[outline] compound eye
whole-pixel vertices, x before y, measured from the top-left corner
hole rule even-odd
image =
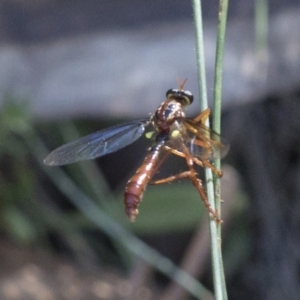
[[[185,105],[190,105],[193,101],[194,98],[192,93],[189,91],[182,91],[182,99],[184,100],[182,104]]]
[[[166,92],[166,96],[168,99],[173,98],[175,98],[173,97],[177,95],[175,94],[177,94],[179,90],[177,89],[170,89]]]
[[[169,99],[174,99],[179,102],[184,106],[189,105],[193,102],[193,96],[191,92],[177,89],[169,89],[166,94],[166,97]]]

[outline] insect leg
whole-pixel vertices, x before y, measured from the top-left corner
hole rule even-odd
[[[198,165],[198,166],[203,167],[207,167],[211,169],[213,173],[219,177],[221,177],[223,176],[223,172],[220,170],[214,167],[209,161],[205,160],[200,160],[195,157],[194,157],[191,155],[190,154],[192,161]],[[173,149],[167,146],[164,147],[164,148],[174,154],[181,157],[185,158],[187,156],[184,153],[175,149]]]
[[[159,184],[168,183],[178,179],[187,178],[191,177],[190,176],[190,171],[186,171],[182,172],[178,174],[174,175],[161,179],[155,180],[156,181],[151,181],[150,184]]]
[[[193,142],[197,144],[198,141],[198,145],[205,148],[210,148],[212,144],[216,146],[221,146],[221,143],[212,139],[211,139],[209,131],[203,131],[199,132],[199,130],[193,126],[186,122],[185,125],[188,130],[197,136],[198,140],[197,140]],[[208,147],[207,145],[208,143]]]
[[[176,155],[181,157],[186,158],[186,154],[185,154],[182,152],[175,149],[171,148],[167,146],[165,146],[165,149]],[[201,167],[205,167],[204,166],[201,160],[200,160],[195,157],[191,156],[191,157],[195,163]]]
[[[213,209],[208,201],[206,192],[201,180],[197,177],[198,173],[194,170],[194,163],[202,167],[204,166],[211,168],[213,172],[215,170],[218,176],[220,171],[218,170],[206,160],[201,161],[191,155],[188,150],[186,146],[182,143],[183,148],[185,151],[185,153],[169,147],[164,145],[164,148],[169,152],[181,157],[185,158],[188,166],[190,170],[162,179],[150,183],[153,184],[160,184],[170,182],[177,179],[185,178],[189,177],[194,185],[197,189],[202,200],[205,206],[217,223],[220,223],[221,221],[217,212]]]
[[[214,174],[221,178],[223,176],[223,172],[220,170],[214,167],[209,161],[205,160],[202,161],[202,162],[205,167],[207,167],[211,169]]]
[[[193,119],[194,121],[199,122],[203,124],[205,124],[205,123],[207,120],[210,114],[210,109],[208,108],[206,109],[199,114],[198,116]]]
[[[217,211],[214,210],[208,200],[205,188],[203,186],[202,182],[197,176],[197,174],[194,168],[194,161],[188,150],[184,144],[183,145],[186,153],[185,154],[186,161],[188,166],[190,170],[190,176],[189,176],[193,184],[197,189],[203,202],[205,206],[217,223],[218,223],[222,222]]]

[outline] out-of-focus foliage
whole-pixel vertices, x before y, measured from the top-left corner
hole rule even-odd
[[[29,128],[30,119],[26,105],[21,106],[16,104],[11,97],[7,96],[6,100],[1,107],[0,124],[0,162],[1,202],[0,207],[2,230],[12,237],[25,243],[29,243],[36,239],[37,233],[32,219],[34,210],[31,207],[31,200],[34,196],[34,187],[36,183],[36,173],[31,172],[30,163],[28,159],[28,151],[22,142],[20,135],[24,134]]]

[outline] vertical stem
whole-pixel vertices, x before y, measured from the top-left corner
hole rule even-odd
[[[214,116],[212,124],[212,128],[219,134],[221,130],[221,112],[222,90],[222,86],[223,64],[223,55],[224,51],[225,35],[227,16],[228,4],[228,0],[220,0],[219,10],[218,31],[217,38],[216,57],[215,66],[214,89],[214,101],[213,116]]]
[[[196,51],[197,64],[197,68],[200,94],[199,93],[200,99],[200,107],[202,111],[208,107],[207,92],[207,88],[205,70],[205,63],[204,50],[203,39],[204,41],[203,34],[202,17],[201,4],[201,0],[193,0],[194,17],[195,29]],[[207,125],[209,125],[209,120],[207,120]]]
[[[204,53],[203,30],[202,21],[201,0],[193,0],[194,18],[195,25],[196,45],[197,66],[198,70],[198,75],[200,94],[200,102],[201,110],[205,110],[208,106],[207,95],[207,91],[205,71]],[[213,277],[215,296],[216,300],[222,300],[227,299],[226,291],[224,294],[224,288],[225,284],[221,251],[220,238],[218,232],[218,226],[212,217],[210,220],[211,244],[211,249]],[[212,172],[209,168],[205,169],[206,180],[206,184],[208,200],[213,209],[215,209],[215,196],[213,179]],[[208,119],[206,125],[209,126],[209,121]]]
[[[212,126],[213,130],[220,134],[221,132],[221,114],[222,92],[223,59],[226,27],[228,6],[228,0],[220,0],[219,3],[218,28],[217,38],[216,55],[215,67],[214,88],[213,116]],[[221,217],[221,183],[220,178],[214,177],[215,205],[216,209]],[[222,290],[223,298],[227,300],[227,294],[224,273],[222,256],[221,247],[221,226],[219,226],[217,234],[218,234],[219,244],[220,249],[219,252],[220,267],[222,268],[221,276],[223,277],[222,282]],[[215,159],[214,164],[217,169],[221,169],[221,163],[220,159]]]
[[[268,32],[268,0],[255,0],[255,30],[256,50],[257,52],[264,51],[262,52],[267,51],[267,44],[268,38],[267,40]]]

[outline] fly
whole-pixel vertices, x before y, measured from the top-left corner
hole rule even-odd
[[[219,135],[204,125],[210,114],[210,110],[206,109],[193,119],[186,118],[184,108],[193,102],[193,96],[191,92],[183,90],[186,80],[180,84],[179,89],[171,89],[167,91],[165,101],[161,103],[155,113],[148,118],[138,120],[99,131],[86,136],[64,145],[56,149],[48,155],[44,161],[45,164],[51,166],[59,166],[96,158],[116,151],[132,143],[142,136],[146,127],[151,125],[154,129],[155,142],[149,150],[142,164],[126,184],[124,196],[125,212],[131,221],[135,221],[138,211],[138,207],[142,199],[143,194],[148,184],[161,184],[184,178],[189,178],[198,191],[206,207],[211,215],[217,222],[221,221],[217,211],[213,210],[208,201],[205,188],[195,169],[195,165],[202,167],[210,168],[214,174],[220,177],[222,176],[222,172],[214,167],[210,161],[215,158],[219,158],[224,157],[228,150],[228,146],[224,143]],[[152,179],[166,159],[172,154],[181,157],[186,160],[188,170],[172,176],[158,180],[153,181]]]

